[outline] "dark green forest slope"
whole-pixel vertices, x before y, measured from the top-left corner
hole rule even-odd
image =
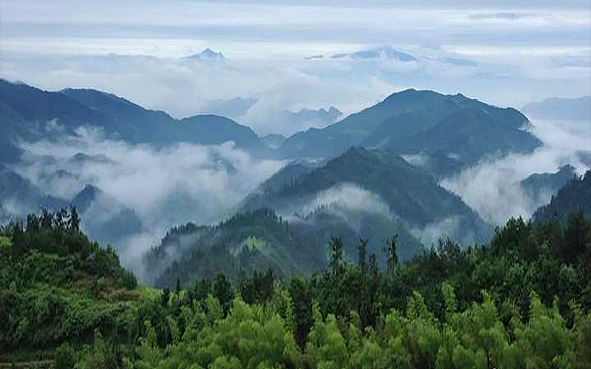
[[[223,274],[185,285],[177,281],[174,289],[154,290],[136,286],[135,278],[120,267],[116,253],[91,242],[78,230],[79,219],[75,210],[30,216],[25,224],[12,224],[0,230],[0,364],[44,359],[57,368],[451,368],[589,368],[591,361],[591,223],[581,212],[570,215],[564,225],[554,222],[535,224],[514,218],[498,230],[487,246],[464,248],[443,238],[437,246],[402,264],[398,259],[398,242],[394,236],[382,251],[388,266],[380,269],[375,253],[369,252],[366,240],[356,240],[357,262],[346,261],[342,239],[334,237],[329,244],[328,268],[308,278],[278,279],[272,271],[244,273],[232,281]]]

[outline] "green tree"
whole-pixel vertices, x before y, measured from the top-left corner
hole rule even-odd
[[[77,361],[77,357],[75,351],[69,344],[65,343],[56,348],[54,356],[55,358],[55,369],[73,369]]]
[[[341,275],[344,270],[344,249],[343,242],[341,237],[331,237],[329,244],[330,255],[329,266],[332,276],[336,277]]]
[[[384,247],[384,250],[386,254],[388,275],[392,276],[395,271],[397,267],[399,261],[397,252],[398,246],[398,235],[394,235],[388,241]]]

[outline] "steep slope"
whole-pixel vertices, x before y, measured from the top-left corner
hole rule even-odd
[[[568,216],[581,210],[583,211],[586,217],[591,217],[591,170],[588,170],[582,177],[574,178],[564,185],[552,199],[549,204],[541,207],[532,215],[532,220],[537,223],[553,220],[561,222],[565,222]]]
[[[540,141],[528,132],[521,129],[526,121],[520,113],[512,109],[501,110],[485,108],[467,108],[457,110],[444,118],[435,126],[412,136],[396,140],[388,147],[400,153],[411,154],[422,154],[430,157],[436,154],[444,155],[457,162],[462,166],[471,165],[487,154],[500,154],[504,155],[510,152],[530,152],[540,145]]]
[[[450,156],[454,163],[450,163],[447,168],[461,168],[477,161],[485,154],[513,152],[529,152],[542,143],[524,129],[530,124],[526,117],[515,109],[501,109],[461,95],[445,95],[430,91],[419,91],[411,89],[393,94],[378,104],[359,112],[323,129],[313,129],[297,133],[285,140],[279,150],[286,157],[325,157],[338,155],[351,145],[360,145],[364,147],[389,149],[399,154],[421,154],[439,161],[441,157]]]

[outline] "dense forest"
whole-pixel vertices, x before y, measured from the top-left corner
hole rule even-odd
[[[244,273],[232,281],[223,274],[184,286],[177,280],[176,288],[159,290],[138,286],[134,276],[121,267],[116,253],[89,240],[79,229],[80,218],[74,208],[53,214],[30,215],[24,224],[14,223],[0,229],[0,363],[44,363],[59,368],[436,368],[591,368],[591,223],[582,212],[571,214],[565,222],[530,223],[518,218],[497,229],[490,244],[463,249],[447,238],[435,247],[405,263],[398,262],[396,235],[382,248],[388,262],[384,271],[378,266],[376,254],[368,253],[367,240],[358,239],[356,264],[344,258],[342,239],[335,237],[330,240],[328,267],[324,272],[306,277],[278,280],[272,271]]]

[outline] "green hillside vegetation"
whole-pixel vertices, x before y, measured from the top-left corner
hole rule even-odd
[[[205,278],[212,278],[222,272],[234,281],[241,274],[270,268],[278,277],[287,278],[293,275],[309,275],[323,270],[327,265],[328,244],[332,236],[339,235],[345,240],[344,251],[347,260],[356,260],[356,241],[359,236],[342,218],[333,215],[327,211],[326,207],[320,207],[303,219],[293,222],[287,222],[270,210],[265,208],[252,211],[242,212],[215,226],[197,226],[191,223],[171,229],[158,246],[154,247],[143,257],[152,278],[148,280],[157,286],[173,288],[177,278],[184,284]],[[385,240],[394,233],[399,232],[401,260],[408,260],[423,250],[423,245],[399,224],[375,214],[364,214],[360,226],[359,233],[372,235],[374,241],[369,243],[369,250],[379,255],[378,262],[385,267],[386,260],[380,252]]]
[[[109,247],[103,248],[88,239],[79,229],[79,219],[75,208],[54,213],[45,211],[40,215],[29,215],[25,224],[10,224],[0,230],[0,351],[51,347],[65,341],[91,339],[95,328],[99,328],[125,334],[131,306],[126,302],[138,299],[138,293],[132,290],[137,286],[135,275],[120,266],[117,254]]]
[[[173,289],[156,290],[137,286],[133,276],[120,267],[115,252],[91,242],[76,228],[79,220],[74,210],[29,217],[26,225],[12,224],[0,231],[0,328],[1,362],[48,360],[56,368],[449,368],[589,368],[591,361],[591,223],[581,212],[570,215],[565,225],[555,222],[535,224],[514,218],[498,229],[487,247],[462,248],[445,238],[434,248],[402,264],[398,259],[398,242],[394,236],[382,251],[388,266],[380,269],[376,255],[368,250],[366,239],[356,241],[357,260],[354,264],[345,258],[343,241],[337,237],[330,239],[327,269],[308,278],[279,279],[272,271],[243,273],[233,282],[223,274],[186,285],[177,280]],[[184,226],[173,233],[193,232],[200,227]],[[249,246],[261,244],[251,237]],[[240,217],[230,222],[248,222]]]

